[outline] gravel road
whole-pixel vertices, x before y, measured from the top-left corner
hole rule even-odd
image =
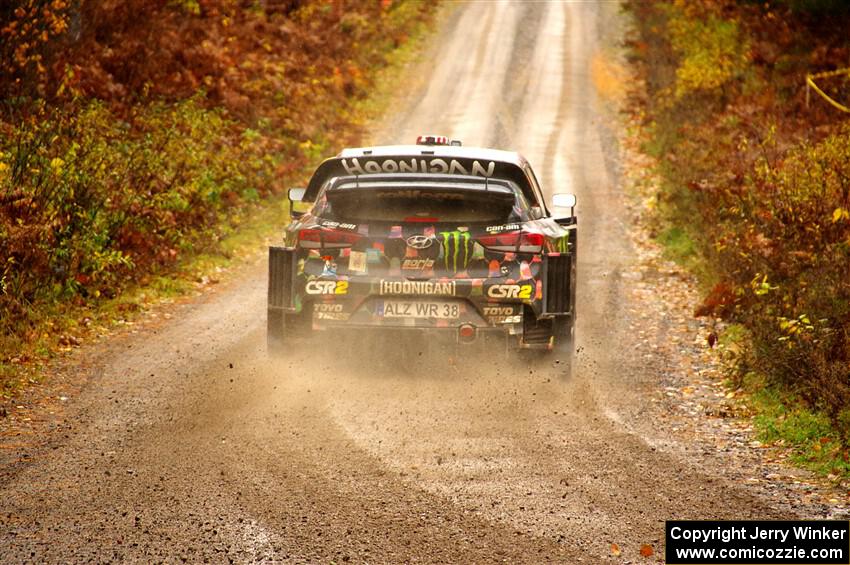
[[[660,383],[658,360],[633,340],[633,312],[654,312],[655,303],[637,304],[627,276],[635,260],[626,215],[616,139],[591,77],[591,63],[619,35],[615,2],[516,3],[478,2],[456,6],[435,38],[427,62],[412,71],[395,109],[371,141],[408,143],[419,133],[446,134],[473,145],[518,149],[528,157],[548,192],[576,192],[580,219],[578,362],[572,378],[560,378],[557,367],[537,369],[501,359],[447,352],[437,360],[406,360],[395,355],[396,343],[373,343],[367,352],[329,343],[271,361],[265,354],[265,264],[259,261],[213,292],[172,310],[171,317],[86,350],[78,370],[87,374],[87,384],[38,447],[0,452],[0,562],[311,562],[593,563],[654,562],[662,552],[663,524],[669,518],[793,518],[794,513],[729,475],[730,454],[708,453],[696,458],[672,441],[646,391]],[[642,543],[656,551],[650,559],[638,555]]]

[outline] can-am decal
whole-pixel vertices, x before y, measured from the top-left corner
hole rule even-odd
[[[514,231],[520,229],[520,224],[512,224],[501,225],[489,226],[485,228],[488,233],[495,233],[505,231]]]
[[[384,173],[422,173],[445,174],[456,174],[486,177],[492,177],[495,170],[496,163],[490,160],[484,164],[474,159],[469,166],[465,166],[455,159],[431,158],[422,158],[412,157],[407,159],[395,158],[360,160],[359,158],[341,159],[341,165],[349,175]]]
[[[381,295],[422,295],[445,296],[454,296],[456,291],[456,285],[455,281],[444,282],[422,281],[390,281],[382,280],[380,282],[379,291]]]
[[[343,223],[332,221],[324,221],[321,225],[328,228],[337,228],[349,230],[356,230],[358,225],[350,223]]]
[[[493,285],[487,288],[487,296],[494,298],[508,298],[531,299],[532,295],[533,287],[531,284],[525,284],[521,285],[515,284],[501,284],[499,285]]]
[[[317,295],[340,295],[347,294],[349,282],[347,281],[318,281],[314,280],[306,283],[305,288],[306,294]]]

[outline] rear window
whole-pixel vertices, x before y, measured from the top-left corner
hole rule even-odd
[[[315,215],[335,220],[358,223],[381,222],[409,222],[413,221],[473,223],[479,222],[502,223],[527,220],[525,203],[520,192],[508,189],[494,190],[472,189],[468,187],[438,186],[391,186],[381,185],[337,188],[326,191],[314,210]]]

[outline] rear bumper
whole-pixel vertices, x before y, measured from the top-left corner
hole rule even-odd
[[[408,324],[386,325],[339,322],[318,324],[314,322],[313,331],[315,336],[324,336],[328,339],[336,339],[336,336],[355,337],[371,342],[388,343],[402,343],[408,340],[417,340],[422,343],[426,342],[467,345],[483,343],[506,347],[513,349],[550,350],[553,346],[553,340],[548,336],[544,339],[536,338],[530,341],[525,341],[523,324],[485,325],[477,325],[465,323],[427,327]]]
[[[499,332],[514,335],[521,333],[523,307],[522,303],[484,303],[468,298],[437,298],[416,296],[398,297],[364,296],[339,299],[325,297],[302,304],[305,314],[311,317],[313,330],[321,330],[337,328],[411,330],[449,332],[465,327],[481,331]]]
[[[342,341],[347,340],[357,340],[374,345],[408,348],[412,346],[459,346],[463,347],[474,346],[493,346],[514,349],[522,348],[521,335],[512,333],[505,328],[491,327],[474,327],[472,334],[464,334],[463,329],[471,326],[431,328],[400,326],[369,326],[340,324],[313,331],[313,335],[320,340]]]
[[[550,335],[544,335],[546,327],[538,327],[536,322],[532,331],[527,321],[538,319],[531,306],[520,302],[498,302],[480,301],[473,298],[441,298],[436,300],[428,297],[386,297],[374,296],[356,297],[348,296],[340,299],[335,297],[320,297],[316,300],[302,304],[303,312],[309,319],[309,325],[315,333],[342,332],[350,334],[418,335],[424,340],[438,340],[463,344],[485,341],[502,343],[511,348],[545,350],[551,349],[553,345]],[[456,316],[449,319],[423,317],[389,316],[390,303],[413,303],[438,304],[441,308],[451,304],[457,309]],[[542,319],[552,317],[544,314]]]
[[[575,317],[575,254],[550,253],[545,255],[540,270],[529,270],[526,278],[515,280],[504,277],[486,278],[451,278],[420,280],[401,278],[360,277],[354,278],[332,275],[307,275],[295,248],[271,247],[269,261],[269,295],[268,304],[270,316],[298,318],[300,326],[317,332],[342,331],[347,333],[412,332],[430,339],[447,339],[462,343],[476,342],[482,337],[502,339],[527,349],[551,349],[553,344],[547,329],[555,318]],[[410,316],[387,307],[390,302],[418,302],[434,307],[449,304],[457,306],[458,312],[431,316],[419,312]]]

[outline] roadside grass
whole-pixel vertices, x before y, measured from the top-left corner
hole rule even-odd
[[[789,463],[826,478],[834,483],[850,479],[850,409],[844,409],[838,418],[831,417],[827,409],[818,406],[818,401],[805,397],[791,384],[772,379],[752,368],[759,362],[753,358],[753,335],[742,324],[734,323],[727,326],[721,335],[721,345],[734,352],[727,366],[730,371],[743,375],[729,380],[729,390],[744,390],[741,400],[751,418],[757,438],[765,444],[785,451]],[[706,292],[718,281],[718,275],[705,253],[707,246],[704,238],[712,237],[702,220],[694,221],[693,213],[699,213],[689,194],[674,189],[665,177],[671,171],[661,172],[661,163],[657,180],[660,184],[661,203],[650,212],[653,216],[650,220],[655,229],[654,240],[662,246],[663,256],[695,274],[701,288]],[[653,156],[663,155],[659,147],[665,143],[655,138],[644,144],[643,150]]]
[[[658,4],[628,2],[636,24],[629,51],[641,85],[631,94],[640,107],[631,115],[640,121],[641,151],[655,159],[653,192],[647,197],[652,235],[663,248],[664,256],[696,274],[705,296],[694,315],[725,319],[735,353],[728,358],[732,389],[742,389],[760,439],[788,450],[788,461],[827,476],[850,477],[850,383],[848,379],[850,290],[848,271],[850,217],[846,177],[850,127],[826,107],[804,104],[798,85],[805,71],[836,66],[830,58],[820,59],[814,54],[846,51],[847,35],[838,33],[845,20],[815,25],[795,19],[784,29],[773,29],[766,7],[682,2]]]
[[[741,324],[734,323],[727,326],[721,334],[720,343],[725,351],[730,352],[728,368],[731,372],[740,374],[743,368],[745,373],[728,381],[729,390],[744,390],[741,400],[750,416],[758,439],[766,444],[786,451],[790,463],[836,481],[850,479],[850,454],[845,446],[850,444],[850,412],[845,414],[838,426],[826,411],[814,408],[790,387],[769,379],[753,370],[747,370],[752,349],[750,332]],[[697,234],[694,230],[703,224],[692,222],[688,204],[663,202],[651,210],[649,220],[655,229],[654,239],[662,248],[663,256],[695,274],[702,289],[706,292],[716,281],[717,276],[701,250],[706,247],[697,241],[709,234]],[[662,187],[668,182],[662,176],[656,180],[662,185],[661,194],[671,189]],[[647,148],[647,143],[643,149],[651,156],[657,148]],[[655,138],[650,144],[659,144]]]
[[[695,261],[695,244],[687,232],[681,226],[668,226],[662,232],[658,234],[656,240],[662,245],[665,258],[670,259],[683,266],[688,267],[692,265]]]
[[[750,368],[751,334],[743,324],[733,323],[724,327],[719,337],[719,349],[725,353],[727,369],[732,376],[726,383],[728,390],[743,392],[739,399],[753,424],[757,439],[764,444],[785,451],[790,463],[835,481],[850,479],[850,455],[842,442],[842,434],[850,437],[850,414],[845,415],[842,425],[836,426],[826,412],[813,409],[798,395],[788,388],[770,380]],[[703,289],[707,290],[716,278],[702,253],[700,245],[695,239],[711,234],[695,234],[694,229],[702,225],[689,220],[688,207],[679,201],[676,206],[662,196],[677,193],[659,170],[655,172],[654,183],[662,201],[645,208],[643,220],[649,225],[655,240],[661,246],[663,256],[694,273]],[[635,126],[629,134],[639,139],[651,136],[641,145],[641,150],[657,159],[664,154],[663,143],[658,137],[652,137],[647,128]]]
[[[732,376],[727,382],[728,389],[743,391],[739,399],[752,421],[758,440],[764,444],[786,451],[790,463],[836,481],[850,478],[850,455],[842,442],[841,433],[850,434],[850,427],[845,426],[843,430],[835,426],[826,412],[814,409],[798,395],[789,389],[769,380],[755,370],[747,370],[748,346],[751,334],[742,324],[729,324],[720,335],[720,349],[731,362],[727,366]]]
[[[790,453],[789,460],[794,464],[811,470],[818,474],[846,479],[850,477],[850,463],[847,450],[842,444],[839,433],[825,413],[813,410],[793,394],[767,383],[754,373],[745,377],[745,387],[750,393],[746,400],[754,413],[753,422],[760,440],[768,444],[788,449]]]
[[[769,381],[754,371],[749,371],[745,375],[728,380],[729,391],[740,389],[746,393],[740,398],[751,417],[758,439],[764,443],[787,451],[789,462],[823,476],[831,476],[844,479],[850,478],[850,462],[847,451],[842,445],[840,434],[826,413],[810,409],[802,400],[787,389]],[[662,246],[663,256],[696,274],[701,286],[705,289],[710,288],[711,270],[701,253],[688,226],[687,214],[683,213],[684,206],[672,206],[668,203],[652,210],[650,220],[657,230],[653,239]],[[742,324],[729,324],[720,335],[720,345],[732,358],[729,368],[735,371],[749,346],[750,334]],[[643,150],[650,154],[657,152],[657,148],[649,148],[646,143]],[[850,434],[850,417],[844,432]],[[659,144],[655,138],[650,145]],[[665,183],[662,177],[658,182]]]
[[[289,221],[289,203],[285,193],[272,195],[240,210],[237,216],[228,218],[218,241],[207,250],[190,250],[167,272],[145,274],[112,298],[101,296],[84,301],[64,301],[39,306],[29,318],[26,330],[0,336],[0,352],[7,352],[6,357],[0,355],[0,403],[14,399],[29,387],[45,381],[50,364],[85,343],[132,325],[147,311],[203,291],[205,287],[219,283],[236,267],[259,259],[268,244],[281,240],[283,229]],[[349,133],[358,140],[375,125],[396,97],[399,84],[409,79],[406,69],[426,47],[425,38],[449,9],[442,7],[435,18],[413,24],[405,41],[398,45],[386,44],[385,65],[371,70],[373,87],[366,96],[353,99],[346,111],[355,131]],[[303,185],[319,162],[338,150],[320,144],[304,148],[310,161],[291,177],[292,186]]]
[[[654,159],[655,164],[653,187],[651,194],[652,205],[645,208],[645,221],[654,240],[661,245],[663,257],[677,264],[695,274],[703,290],[707,291],[716,281],[709,264],[701,252],[705,247],[703,240],[710,237],[710,233],[700,232],[702,221],[694,221],[694,215],[699,213],[692,197],[668,179],[674,176],[670,165],[663,159],[668,141],[662,140],[664,130],[656,126],[650,127],[635,126],[631,134],[643,140],[640,146],[640,150]]]
[[[56,358],[68,354],[83,343],[132,325],[144,312],[202,291],[206,287],[219,283],[235,267],[257,260],[265,249],[265,244],[272,241],[288,222],[288,199],[278,194],[247,212],[239,226],[230,228],[220,241],[217,252],[198,253],[187,257],[178,264],[172,273],[146,275],[136,284],[126,288],[115,298],[105,298],[82,305],[66,302],[52,304],[38,312],[38,316],[31,319],[32,331],[39,334],[5,336],[0,343],[0,350],[18,352],[7,361],[0,359],[0,399],[12,399],[28,386],[43,382],[49,363]]]

